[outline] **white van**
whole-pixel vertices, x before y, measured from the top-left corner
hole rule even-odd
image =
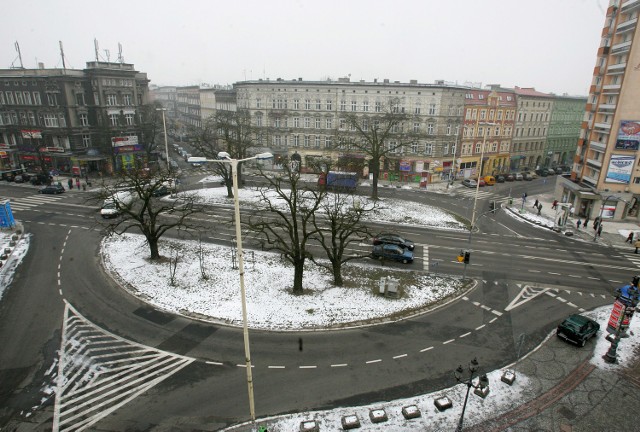
[[[207,161],[206,157],[191,156],[186,161],[194,167],[198,167],[206,163]]]
[[[133,202],[134,198],[134,193],[127,191],[121,191],[115,193],[111,196],[104,200],[102,207],[100,212],[102,217],[106,219],[115,217],[120,214],[120,209],[128,206]]]

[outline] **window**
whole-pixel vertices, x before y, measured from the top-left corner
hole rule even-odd
[[[432,135],[434,134],[434,124],[432,123],[428,123],[427,126],[427,134]]]
[[[445,155],[449,153],[449,145],[448,143],[444,143],[443,146],[443,155]]]
[[[109,114],[110,125],[113,126],[117,126],[118,124],[118,114]]]
[[[325,148],[331,148],[332,146],[332,137],[330,136],[325,136]]]
[[[322,100],[318,99],[316,101],[316,110],[321,110],[321,101]]]
[[[421,107],[418,106],[414,108],[414,114],[418,115],[421,114]]]
[[[366,118],[362,120],[362,129],[363,131],[367,131],[369,130],[368,125],[368,118],[367,120]]]
[[[114,94],[108,94],[107,97],[107,105],[109,106],[113,106],[117,105],[117,96]]]
[[[466,120],[470,120],[471,118],[471,110],[466,110],[465,114],[465,118]]]
[[[309,135],[305,135],[304,138],[304,147],[309,147],[310,145],[310,137]]]
[[[89,126],[88,117],[89,116],[85,113],[81,113],[77,116],[79,116],[80,125],[83,126]]]
[[[125,114],[126,125],[132,126],[133,124],[134,126],[134,114]]]
[[[76,100],[76,104],[79,106],[84,106],[85,104],[84,93],[77,93],[75,96]]]
[[[362,111],[367,112],[369,111],[369,103],[368,101],[364,101],[362,107]]]
[[[483,100],[484,99],[484,95],[483,94],[479,94],[478,97],[479,100]]]
[[[278,117],[274,119],[274,127],[276,128],[280,128],[281,123],[281,119]]]
[[[310,110],[311,108],[311,101],[310,99],[306,99],[305,102],[305,110]]]
[[[256,118],[256,126],[258,127],[262,127],[263,123],[262,115],[257,115]]]
[[[339,124],[339,129],[342,130],[346,129],[346,120],[344,119],[340,119]]]
[[[27,91],[24,91],[23,94],[25,104],[30,105],[32,104],[31,98],[31,94]]]
[[[420,130],[420,123],[418,122],[414,122],[413,125],[413,131],[414,133],[418,133]]]
[[[357,111],[357,103],[356,101],[352,101],[351,104],[351,109],[352,113],[353,111]]]
[[[13,92],[9,91],[6,91],[6,97],[7,103],[8,105],[12,105],[15,104],[14,99]]]
[[[325,121],[325,128],[328,129],[332,129],[333,127],[333,119],[331,118],[326,118]]]
[[[485,120],[486,118],[486,109],[485,111],[484,109],[480,111],[480,120]]]
[[[492,120],[494,119],[494,110],[490,110],[489,113],[489,119]]]
[[[326,109],[327,111],[331,111],[332,109],[332,101],[330,100],[326,100]]]
[[[382,112],[382,103],[380,102],[375,102],[375,112]]]
[[[63,113],[58,116],[59,118],[59,126],[62,127],[66,127],[66,118]]]
[[[320,129],[321,127],[321,119],[322,118],[319,117],[315,118],[315,127],[316,129]]]
[[[495,136],[500,136],[500,126],[496,126],[495,131]]]
[[[34,125],[38,124],[36,122],[35,116],[33,112],[29,111],[28,114],[29,123],[30,125]]]
[[[0,104],[4,105],[6,104],[5,100],[4,93],[0,91]]]
[[[45,114],[44,117],[44,123],[45,127],[58,127],[58,125],[59,125],[57,116],[52,114]]]
[[[309,117],[305,117],[304,120],[304,128],[310,128],[310,119]]]
[[[27,120],[26,113],[21,111],[22,112],[19,112],[20,123],[21,125],[25,125],[27,124]]]
[[[476,154],[480,154],[481,152],[481,148],[482,144],[483,143],[479,142],[475,144],[474,153]]]
[[[493,142],[491,145],[491,151],[495,153],[496,151],[497,153],[498,144],[497,142]]]
[[[503,114],[502,110],[498,110],[496,114],[497,115],[496,119],[498,120],[502,120],[502,114]]]
[[[478,127],[478,136],[481,137],[482,137],[484,132],[484,128],[482,127]]]
[[[299,124],[299,117],[294,117],[293,119],[293,123],[295,128],[299,128],[300,127]]]
[[[280,135],[275,135],[274,138],[274,145],[277,147],[281,147],[282,141],[282,139]]]
[[[428,114],[431,115],[435,115],[436,113],[436,104],[431,103],[429,106]]]
[[[85,148],[91,146],[91,135],[87,134],[83,134],[82,137],[82,144]]]
[[[410,152],[415,154],[418,153],[419,149],[419,145],[418,142],[412,142]]]
[[[257,109],[261,109],[262,107],[262,102],[261,98],[256,98],[256,107]]]
[[[461,149],[461,154],[462,156],[466,156],[471,155],[471,151],[472,145],[469,143],[463,143]]]
[[[346,102],[345,100],[341,100],[340,103],[340,111],[346,111]]]
[[[299,147],[300,144],[299,135],[293,135],[293,144],[295,147]]]
[[[123,96],[123,105],[127,106],[131,106],[132,105],[131,100],[131,96],[130,94],[126,94],[124,95]]]
[[[477,111],[478,110],[474,109],[472,111],[472,118],[474,121],[477,117]]]
[[[24,103],[23,95],[22,92],[17,91],[15,92],[16,96],[16,103],[19,105],[23,105]]]
[[[320,136],[316,135],[315,138],[314,143],[316,148],[319,148],[320,146],[321,140]]]
[[[431,155],[433,152],[433,143],[425,143],[425,149],[424,154],[427,155]]]
[[[298,110],[300,106],[300,102],[299,99],[294,99],[294,109]]]

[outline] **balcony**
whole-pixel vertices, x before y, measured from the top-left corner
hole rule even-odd
[[[617,44],[613,45],[611,49],[612,53],[618,53],[626,51],[628,51],[632,43],[632,41],[626,41],[628,42],[624,42]]]
[[[612,84],[608,85],[604,85],[603,87],[603,91],[607,93],[619,93],[621,86],[620,84]]]
[[[627,63],[625,61],[624,63],[620,63],[614,64],[608,66],[607,69],[608,72],[615,71],[624,71],[624,70],[626,67]]]
[[[622,33],[633,30],[635,27],[636,22],[637,24],[637,18],[635,18],[619,23],[616,29],[616,33]]]
[[[587,159],[587,165],[600,169],[602,168],[602,164],[600,161],[592,159]]]
[[[605,152],[606,148],[606,144],[595,141],[590,141],[590,143],[589,144],[591,149],[599,150],[600,151]]]
[[[609,131],[611,128],[611,124],[605,123],[595,123],[595,128],[605,129]]]
[[[621,12],[628,12],[628,11],[637,7],[640,6],[640,0],[629,0],[625,2],[623,2],[621,8]]]
[[[593,187],[595,187],[597,184],[598,180],[597,178],[584,175],[582,178],[582,182],[583,182],[592,186]]]
[[[601,111],[611,111],[615,110],[616,106],[615,104],[602,104],[598,106],[599,113]]]

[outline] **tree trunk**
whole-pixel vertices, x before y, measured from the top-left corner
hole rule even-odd
[[[380,168],[379,167],[379,160],[377,161],[373,161],[374,165],[373,166],[372,175],[373,173],[372,184],[372,194],[371,196],[372,200],[378,200],[378,184]]]
[[[336,260],[332,262],[332,266],[334,281],[334,285],[339,287],[343,286],[343,281],[341,273],[341,264],[340,260]]]
[[[158,248],[158,239],[156,238],[151,238],[147,237],[147,241],[149,245],[150,253],[150,257],[153,261],[160,258],[160,256]]]
[[[302,286],[303,279],[304,263],[304,259],[300,260],[296,260],[294,264],[294,277],[293,294],[303,294],[303,284]]]

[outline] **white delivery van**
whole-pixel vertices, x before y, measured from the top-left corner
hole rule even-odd
[[[106,219],[107,218],[112,218],[118,216],[120,213],[122,208],[130,206],[134,199],[134,194],[129,191],[120,191],[115,193],[111,196],[104,200],[104,202],[101,208],[101,216]]]
[[[206,163],[207,161],[206,157],[202,157],[193,156],[189,157],[188,157],[186,161],[194,167],[198,167]]]

